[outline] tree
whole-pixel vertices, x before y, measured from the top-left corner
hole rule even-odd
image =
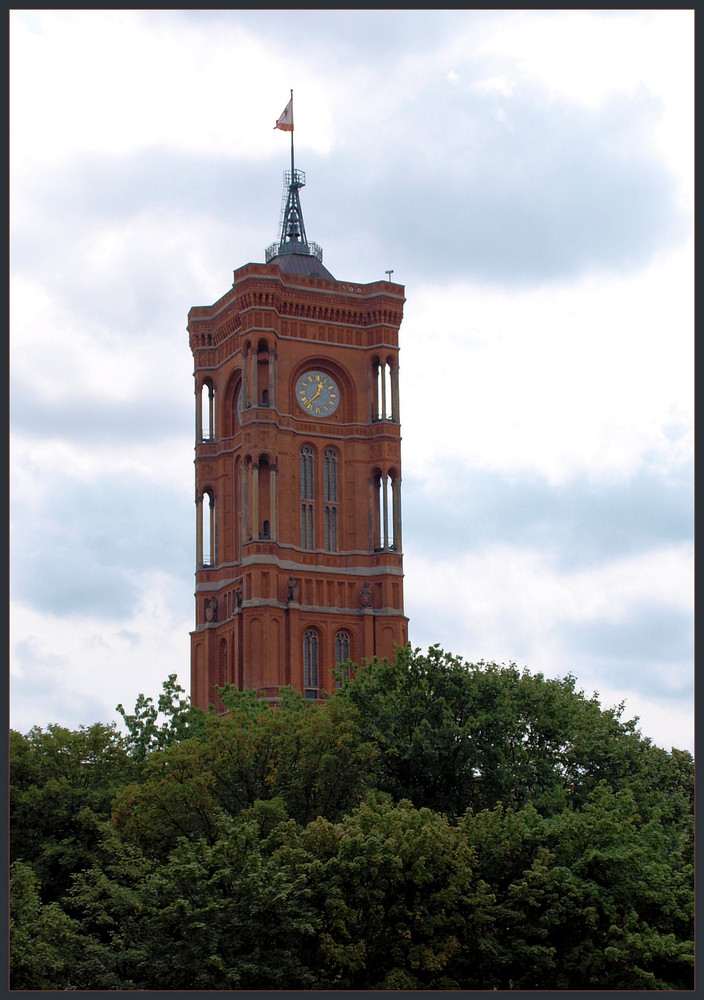
[[[505,989],[692,989],[693,903],[692,869],[683,855],[687,829],[680,830],[679,845],[674,844],[671,833],[656,815],[644,822],[638,811],[633,793],[627,787],[616,793],[603,781],[591,792],[583,809],[568,808],[553,817],[541,817],[530,804],[516,813],[499,806],[476,815],[468,812],[460,826],[473,852],[475,877],[485,884],[495,901],[491,921],[485,925],[481,950],[467,954],[462,975],[464,988]]]
[[[113,726],[93,726],[73,732],[54,726],[11,735],[12,987],[23,989],[691,989],[693,941],[693,761],[688,752],[655,748],[617,708],[605,709],[576,689],[573,677],[551,681],[509,665],[467,664],[433,646],[426,655],[402,649],[394,663],[372,661],[321,707],[286,689],[274,708],[251,692],[222,689],[228,714],[192,713],[173,677],[164,685],[163,725],[153,704],[141,695],[123,738]]]
[[[427,809],[418,810],[408,801],[392,804],[385,797],[373,795],[336,825],[320,817],[303,829],[290,825],[286,829],[281,853],[288,865],[304,873],[322,922],[316,948],[307,961],[317,970],[319,989],[455,989],[459,986],[452,973],[468,925],[481,920],[485,901],[483,890],[472,891],[471,852],[460,832],[442,816]]]
[[[469,807],[476,811],[501,804],[517,809],[529,802],[542,814],[551,815],[586,802],[591,791],[604,779],[614,788],[633,787],[642,808],[655,808],[663,791],[671,800],[673,816],[686,812],[693,765],[690,755],[671,756],[656,748],[636,730],[636,720],[621,722],[622,707],[602,709],[596,696],[589,699],[576,689],[575,678],[549,679],[520,670],[514,665],[468,664],[433,645],[425,656],[409,647],[401,649],[393,662],[375,660],[354,671],[354,677],[337,696],[357,706],[363,738],[379,748],[378,783],[398,800],[407,796],[418,807],[425,806],[457,817]]]
[[[72,873],[90,863],[101,842],[103,826],[110,820],[112,803],[117,790],[136,777],[136,768],[115,725],[97,724],[74,731],[52,724],[45,731],[35,726],[26,736],[12,730],[10,737],[10,839],[12,860],[29,861],[33,864],[44,901],[57,900],[69,885]]]
[[[106,988],[102,983],[118,982],[120,989],[200,990],[313,988],[316,977],[299,956],[315,935],[318,919],[308,900],[311,894],[304,878],[282,862],[279,855],[269,847],[264,829],[271,824],[270,803],[264,803],[235,819],[219,817],[217,835],[211,844],[207,839],[181,839],[166,861],[155,864],[136,848],[117,845],[112,860],[104,867],[96,866],[78,876],[66,905],[94,948],[99,943],[108,958],[103,971],[97,975],[94,988]]]
[[[30,863],[17,861],[11,866],[10,877],[10,989],[15,990],[59,990],[90,989],[99,977],[104,989],[115,988],[115,982],[102,976],[98,952],[91,941],[85,939],[78,923],[69,917],[58,903],[42,904],[39,882]]]
[[[280,798],[290,816],[303,824],[321,814],[336,819],[357,802],[372,772],[373,749],[360,738],[357,711],[351,704],[333,700],[323,708],[307,703],[297,693],[287,689],[275,709],[251,692],[224,692],[229,711],[224,717],[207,716],[201,736],[189,737],[150,754],[139,782],[121,790],[114,801],[113,820],[122,837],[163,858],[181,838],[216,840],[219,814],[235,816],[259,800]]]
[[[190,736],[203,734],[206,713],[191,704],[189,699],[184,697],[185,691],[177,682],[177,674],[170,674],[162,686],[162,692],[155,707],[152,698],[139,694],[133,714],[128,714],[120,703],[116,709],[123,719],[128,732],[125,743],[135,760],[143,761],[153,750],[162,749]],[[159,716],[163,717],[163,721],[158,725]]]

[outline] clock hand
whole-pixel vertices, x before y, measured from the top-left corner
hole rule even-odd
[[[313,402],[320,394],[322,389],[322,384],[319,384],[316,392],[313,397],[309,400],[309,402]]]

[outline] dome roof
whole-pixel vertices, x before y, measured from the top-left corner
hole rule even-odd
[[[277,266],[285,273],[303,276],[318,277],[335,281],[334,277],[316,256],[312,254],[284,252],[271,257],[267,262]]]

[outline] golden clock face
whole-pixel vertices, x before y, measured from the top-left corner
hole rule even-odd
[[[309,415],[318,418],[330,416],[338,407],[340,400],[340,393],[336,382],[328,375],[319,371],[309,371],[300,377],[296,384],[296,396],[300,407]]]

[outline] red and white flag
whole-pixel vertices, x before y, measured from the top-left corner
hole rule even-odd
[[[293,122],[293,99],[291,98],[277,121],[274,127],[286,131],[293,131],[294,127]]]

